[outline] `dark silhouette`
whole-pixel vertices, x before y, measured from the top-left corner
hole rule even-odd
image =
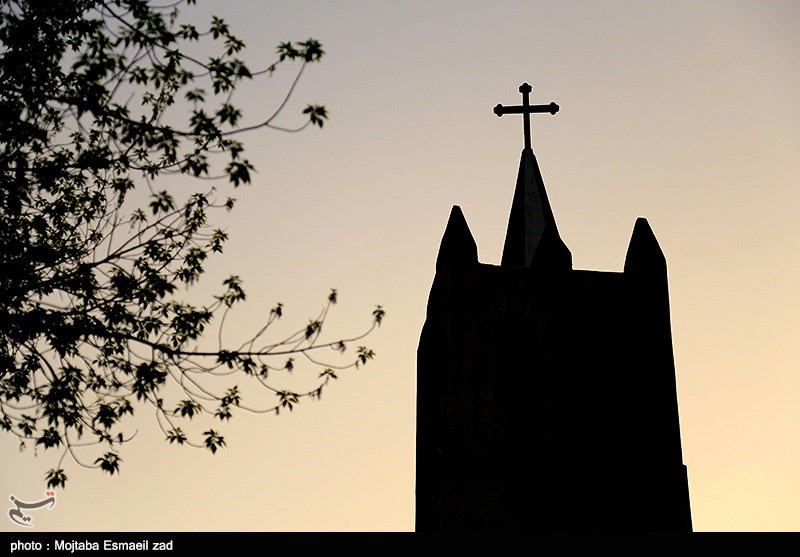
[[[559,111],[559,107],[554,101],[547,105],[529,105],[529,95],[533,88],[527,83],[523,83],[519,89],[523,96],[523,105],[506,107],[501,104],[495,105],[493,112],[499,117],[505,114],[523,114],[523,122],[525,143],[524,145],[525,149],[531,149],[530,118],[530,114],[535,113],[549,113],[553,115]]]
[[[495,114],[523,113],[526,137],[500,266],[478,263],[476,245],[460,208],[454,205],[442,241],[418,352],[416,530],[475,531],[690,531],[691,523],[687,473],[683,464],[670,325],[666,261],[646,219],[637,219],[622,273],[573,270],[570,251],[560,238],[535,156],[530,146],[529,113],[558,110],[557,104],[535,107],[528,104],[529,85],[524,84],[522,107],[495,107]]]
[[[155,423],[170,443],[217,451],[227,443],[219,427],[241,411],[275,412],[290,410],[302,400],[319,400],[323,390],[344,370],[366,364],[375,354],[369,347],[354,345],[378,326],[386,312],[378,306],[364,332],[323,341],[322,332],[338,294],[332,289],[318,316],[292,335],[270,340],[284,309],[279,302],[250,336],[235,340],[223,334],[228,311],[246,299],[242,278],[232,274],[205,304],[187,303],[184,292],[203,278],[206,263],[223,250],[229,234],[212,226],[212,214],[233,209],[236,200],[224,193],[250,183],[252,166],[240,137],[243,132],[258,129],[296,132],[325,123],[327,108],[311,103],[302,111],[302,125],[286,128],[279,120],[306,66],[321,61],[325,51],[316,39],[278,43],[275,62],[252,72],[240,58],[244,45],[223,19],[213,16],[204,31],[179,16],[190,0],[163,3],[146,0],[89,1],[65,0],[54,3],[25,1],[0,3],[0,362],[0,431],[15,436],[21,445],[61,451],[62,457],[45,475],[48,487],[66,486],[65,459],[112,474],[119,472],[121,446],[132,437],[126,416],[149,406],[156,415]],[[300,66],[280,103],[247,124],[233,93],[292,64]],[[175,185],[178,173],[217,183],[205,191]],[[288,381],[301,354],[315,379]],[[332,349],[344,356],[330,365],[315,354]],[[129,195],[136,188],[150,192],[147,198]],[[261,386],[262,399],[250,393],[253,385]]]

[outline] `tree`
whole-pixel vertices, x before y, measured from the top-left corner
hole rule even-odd
[[[210,253],[222,251],[227,234],[208,225],[209,211],[233,209],[234,199],[219,200],[213,187],[176,202],[175,191],[157,188],[158,181],[181,174],[204,180],[225,180],[234,188],[250,182],[251,167],[237,133],[264,127],[291,132],[325,124],[325,106],[307,105],[305,123],[291,130],[275,123],[307,65],[319,61],[324,53],[316,39],[278,44],[275,64],[255,73],[238,56],[245,44],[216,16],[206,32],[178,19],[180,9],[191,0],[156,6],[147,0],[74,0],[59,2],[0,0],[0,180],[0,426],[25,443],[63,451],[59,465],[47,473],[48,487],[65,486],[64,457],[115,474],[120,464],[119,446],[130,438],[122,430],[122,419],[145,405],[153,407],[168,442],[218,450],[226,441],[213,424],[195,437],[183,431],[184,422],[200,416],[226,422],[235,408],[277,413],[294,407],[302,398],[318,398],[339,369],[366,364],[375,355],[368,347],[358,346],[353,357],[335,368],[314,356],[323,348],[344,352],[380,324],[385,312],[377,306],[369,330],[350,339],[324,342],[319,338],[329,309],[338,299],[334,289],[320,315],[296,334],[276,343],[262,340],[283,311],[281,303],[272,309],[262,329],[238,347],[201,348],[201,339],[214,322],[221,327],[229,309],[246,298],[238,276],[225,279],[221,294],[201,308],[178,299],[180,287],[198,282]],[[300,65],[283,101],[270,116],[254,124],[243,124],[242,111],[233,104],[233,94],[244,79],[267,78],[287,64]],[[292,372],[295,358],[302,355],[319,368],[318,380],[311,388],[296,392],[271,382]],[[234,373],[250,388],[255,384],[275,398],[260,408],[244,405],[242,383],[219,385],[216,376]],[[203,60],[190,52],[204,40],[222,52]],[[96,460],[84,462],[77,449],[85,444],[104,446]],[[150,190],[145,206],[131,206],[132,191]]]

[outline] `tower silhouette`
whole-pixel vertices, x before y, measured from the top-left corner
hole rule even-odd
[[[442,239],[418,350],[417,397],[416,530],[427,531],[690,531],[692,527],[686,467],[683,463],[671,335],[666,260],[646,219],[637,218],[622,273],[573,270],[571,254],[559,235],[536,158],[531,147],[529,113],[558,112],[558,105],[529,106],[530,85],[522,84],[523,106],[494,108],[495,114],[523,114],[525,138],[500,266],[479,263],[476,245],[460,207],[454,205]]]

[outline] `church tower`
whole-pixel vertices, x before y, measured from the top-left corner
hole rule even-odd
[[[635,224],[622,273],[573,270],[571,253],[560,237],[530,139],[530,113],[558,112],[557,104],[529,106],[530,85],[522,84],[523,105],[494,107],[495,114],[523,114],[525,138],[500,266],[479,263],[476,245],[460,207],[453,206],[442,240],[418,351],[417,382],[416,527],[417,531],[690,531],[692,526],[686,468],[683,464],[671,335],[666,260],[646,219],[640,217]]]

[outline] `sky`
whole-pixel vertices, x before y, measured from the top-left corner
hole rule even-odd
[[[367,366],[342,373],[319,401],[306,401],[279,416],[238,413],[222,429],[228,446],[217,454],[166,444],[151,412],[142,411],[129,427],[138,433],[123,450],[119,476],[66,463],[69,480],[53,509],[32,511],[36,531],[411,531],[414,526],[415,354],[440,241],[452,205],[460,205],[477,243],[481,263],[499,264],[523,138],[519,116],[496,118],[491,107],[520,103],[519,84],[532,84],[531,103],[559,103],[559,114],[532,116],[532,140],[561,236],[572,252],[574,269],[621,271],[635,218],[647,217],[667,258],[673,338],[684,458],[688,473],[695,531],[800,531],[800,228],[800,104],[800,3],[792,1],[536,1],[218,2],[200,0],[186,15],[197,22],[221,14],[247,45],[246,60],[253,69],[271,64],[278,42],[316,38],[327,52],[321,63],[309,65],[279,121],[288,127],[302,123],[301,109],[308,103],[325,104],[331,116],[325,127],[292,135],[265,129],[242,136],[257,171],[252,186],[235,191],[239,206],[214,221],[231,235],[224,254],[208,261],[206,280],[189,295],[207,299],[230,273],[242,277],[249,300],[229,316],[225,335],[242,339],[257,329],[276,302],[284,303],[283,330],[301,329],[320,310],[331,287],[340,295],[325,327],[331,340],[367,329],[376,303],[387,309],[384,324],[363,341],[378,354]],[[60,457],[51,451],[20,450],[14,437],[2,436],[0,493],[30,500],[44,497],[44,474]],[[284,67],[236,93],[249,122],[272,112],[286,91],[292,73]],[[19,527],[3,519],[0,530],[19,531]]]

